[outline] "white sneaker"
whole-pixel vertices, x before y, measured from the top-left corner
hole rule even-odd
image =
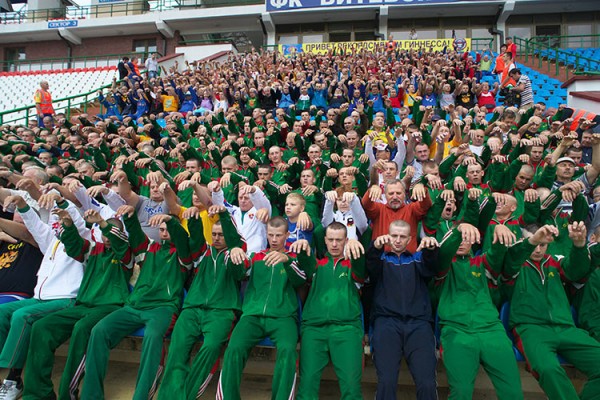
[[[16,400],[22,397],[23,390],[22,385],[15,381],[9,380],[4,380],[2,385],[0,387],[0,400]]]

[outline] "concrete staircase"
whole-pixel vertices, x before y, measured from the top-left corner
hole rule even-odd
[[[140,357],[141,339],[129,337],[122,341],[117,348],[111,352],[109,369],[105,381],[106,398],[113,400],[127,400],[132,399]],[[272,348],[256,347],[253,351],[245,370],[242,385],[242,398],[250,400],[265,400],[270,399],[270,391],[276,355],[276,351]],[[319,398],[323,400],[340,399],[340,392],[333,367],[329,365],[324,371],[320,389]],[[519,363],[522,385],[526,400],[543,400],[547,398],[541,390],[535,379],[525,369],[524,363]],[[365,365],[362,382],[363,395],[365,399],[374,399],[377,379],[375,369],[370,357],[365,356]],[[406,364],[402,362],[398,391],[398,400],[416,399],[416,394],[414,385]],[[481,367],[475,385],[473,399],[484,400],[497,398],[492,384]],[[57,350],[57,358],[53,379],[57,389],[68,348],[64,345]],[[440,399],[448,399],[448,388],[447,377],[441,360],[437,367]],[[572,367],[564,367],[578,391],[585,382],[585,377]],[[213,399],[215,394],[218,376],[215,376],[202,398]],[[0,377],[5,377],[6,370],[0,370]]]

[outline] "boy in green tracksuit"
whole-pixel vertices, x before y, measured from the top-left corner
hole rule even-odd
[[[113,348],[125,337],[141,327],[145,327],[140,366],[133,400],[149,399],[153,396],[158,376],[164,337],[180,307],[184,283],[191,264],[191,255],[189,249],[188,235],[176,219],[167,215],[156,215],[150,218],[150,225],[159,227],[160,242],[154,242],[145,235],[139,222],[134,208],[130,206],[122,206],[117,211],[117,216],[122,216],[129,236],[129,241],[137,262],[141,264],[140,273],[135,288],[128,298],[124,307],[110,314],[99,322],[92,331],[86,355],[85,374],[81,399],[104,399],[103,381],[108,363],[109,350]]]
[[[325,242],[328,252],[323,258],[316,260],[314,254],[310,256],[310,244],[305,240],[299,240],[291,246],[292,251],[297,252],[299,261],[305,268],[307,277],[312,283],[303,313],[301,351],[300,380],[298,399],[318,400],[319,396],[319,389],[322,372],[331,358],[339,381],[341,398],[346,400],[363,398],[361,388],[363,345],[362,341],[364,334],[361,318],[361,310],[358,286],[363,283],[365,275],[364,249],[358,240],[347,240],[347,228],[339,222],[333,222],[325,229]]]
[[[281,217],[274,217],[267,223],[267,234],[269,249],[251,254],[249,260],[244,256],[232,258],[227,262],[236,265],[244,264],[250,277],[243,304],[243,314],[233,332],[224,357],[223,367],[218,385],[216,399],[239,400],[242,372],[252,347],[265,337],[270,337],[277,349],[277,357],[272,386],[272,399],[288,399],[293,398],[296,376],[298,329],[298,302],[295,288],[305,285],[306,275],[299,265],[294,254],[285,251],[285,244],[289,234],[287,221]]]
[[[240,289],[240,281],[246,276],[242,265],[226,264],[230,257],[239,257],[238,251],[245,254],[241,248],[244,244],[229,215],[224,207],[212,206],[208,214],[219,214],[219,221],[212,226],[212,246],[206,244],[204,236],[195,232],[203,232],[202,222],[197,209],[192,208],[185,211],[183,217],[188,219],[188,229],[193,233],[190,238],[190,250],[196,265],[194,278],[183,305],[183,310],[179,316],[172,335],[163,381],[160,387],[158,399],[185,399],[194,400],[202,394],[208,385],[213,375],[212,367],[218,359],[222,347],[226,342],[235,320],[235,313],[241,310]],[[189,363],[191,349],[202,335],[203,343],[190,368]]]
[[[588,400],[600,398],[600,344],[585,331],[575,327],[563,282],[575,282],[583,280],[590,271],[590,258],[586,243],[586,229],[583,222],[575,222],[568,225],[569,238],[572,242],[571,248],[559,259],[546,253],[548,246],[559,234],[559,228],[548,224],[540,228],[532,227],[524,231],[525,240],[511,247],[504,263],[504,275],[514,286],[511,302],[510,317],[510,324],[514,329],[518,347],[522,351],[533,374],[546,394],[551,399],[577,399]],[[588,377],[588,381],[579,395],[560,364],[556,354],[561,355],[570,363],[580,370]]]
[[[587,280],[583,289],[579,290],[576,297],[573,302],[577,309],[579,326],[588,331],[593,338],[600,342],[600,242],[600,226],[598,226],[590,237],[590,244],[588,248],[590,253],[591,261],[591,272]]]
[[[98,224],[102,232],[102,242],[92,243],[80,236],[69,215],[64,209],[54,212],[60,217],[63,229],[60,239],[63,243],[67,254],[76,260],[85,263],[85,271],[77,298],[75,306],[51,314],[34,323],[32,333],[36,339],[30,343],[25,374],[25,388],[23,399],[56,399],[51,378],[55,350],[70,337],[69,350],[60,385],[58,399],[68,400],[76,396],[78,384],[83,372],[84,357],[92,328],[103,318],[123,305],[129,293],[128,284],[132,267],[132,257],[126,235],[122,231],[122,223],[118,220],[105,221],[96,210],[87,210],[84,217],[88,223]]]
[[[447,373],[450,390],[449,400],[472,399],[475,380],[481,363],[491,379],[499,400],[509,400],[523,399],[519,372],[510,341],[498,317],[498,311],[493,304],[489,286],[494,285],[501,272],[506,248],[503,244],[510,243],[515,240],[514,234],[504,225],[497,225],[494,231],[494,241],[487,254],[472,257],[471,250],[472,245],[480,242],[479,230],[473,225],[463,223],[451,230],[441,244],[437,269],[437,280],[443,280],[438,310],[441,328],[441,346],[440,351]]]

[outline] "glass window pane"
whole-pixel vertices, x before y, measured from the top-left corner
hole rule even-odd
[[[471,38],[491,38],[492,36],[489,32],[487,28],[472,28],[471,31]]]
[[[296,35],[281,35],[279,38],[279,44],[287,45],[298,44],[299,44],[299,37]]]
[[[311,34],[309,35],[303,35],[302,43],[319,43],[323,42],[324,36],[323,34]]]
[[[507,36],[515,37],[515,36],[523,39],[527,39],[531,38],[531,27],[525,26],[527,27],[509,27],[508,30],[508,34]]]
[[[456,35],[456,38],[466,38],[466,29],[458,29],[454,30]],[[444,32],[444,38],[448,39],[451,38],[452,38],[452,29],[446,29]]]

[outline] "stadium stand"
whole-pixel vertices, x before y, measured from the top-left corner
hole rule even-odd
[[[44,80],[49,82],[53,99],[61,99],[82,93],[86,93],[111,84],[116,70],[116,66],[105,66],[96,68],[80,68],[53,70],[47,70],[16,72],[0,72],[0,90],[3,94],[0,98],[0,111],[9,111],[29,105],[33,103],[33,94],[39,88],[40,82]],[[12,113],[5,113],[5,120],[11,120],[25,117],[25,111]],[[54,105],[55,109],[63,113],[68,105],[68,101],[57,101]]]

